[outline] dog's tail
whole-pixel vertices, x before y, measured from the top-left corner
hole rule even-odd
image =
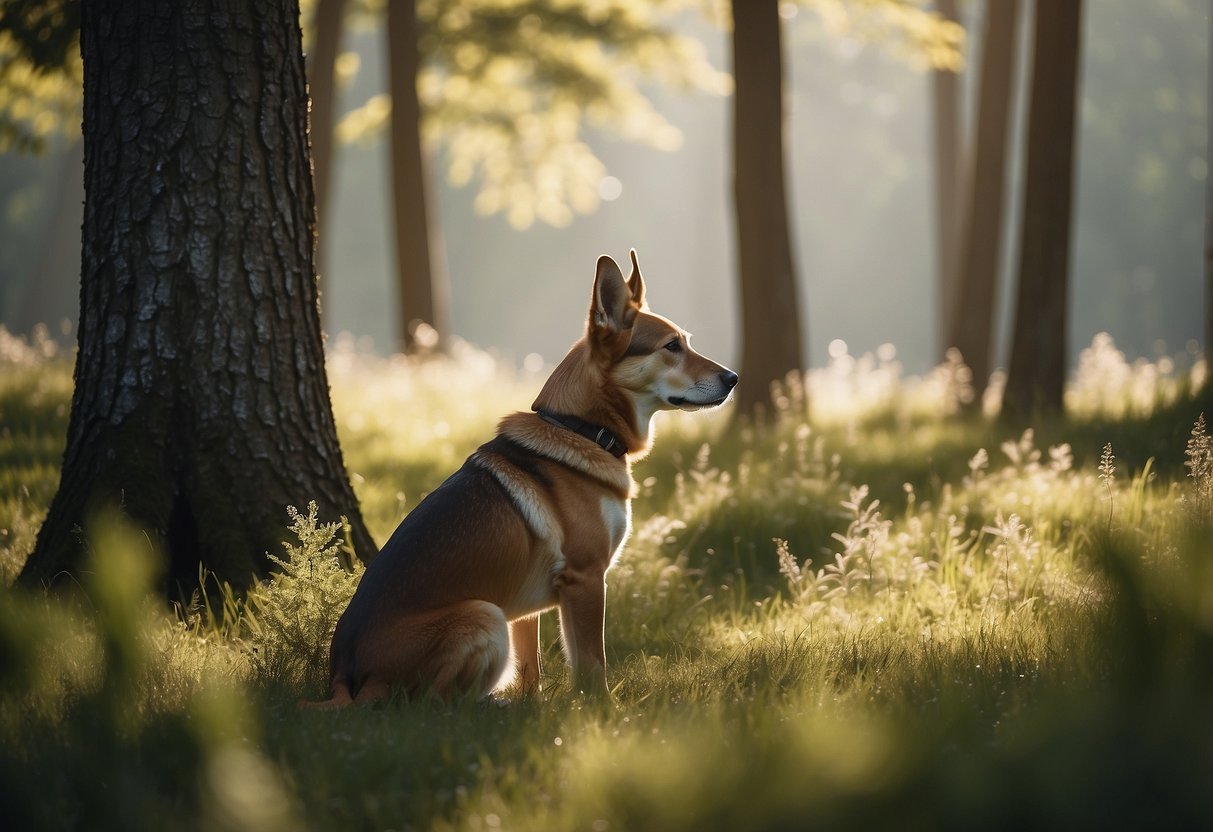
[[[330,690],[330,699],[321,701],[300,700],[297,704],[297,708],[304,710],[317,710],[342,708],[351,704],[354,700],[349,686],[343,678],[334,678]]]
[[[344,707],[352,703],[360,692],[353,648],[353,638],[350,617],[350,608],[338,620],[331,642],[329,661],[330,670],[329,699],[321,701],[300,700],[296,706],[301,709],[332,709]]]
[[[339,621],[330,649],[329,699],[321,701],[313,701],[301,700],[298,704],[299,709],[332,709],[344,707],[352,703],[359,692],[351,666],[350,652],[347,648],[348,637],[343,638],[344,629]]]

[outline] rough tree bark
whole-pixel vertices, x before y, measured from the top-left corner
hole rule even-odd
[[[1002,414],[1009,419],[1023,421],[1033,416],[1062,412],[1065,383],[1072,187],[1078,71],[1081,49],[1082,0],[1053,0],[1036,4],[1033,70],[1028,118],[1027,157],[1018,285],[1012,347]]]
[[[979,407],[992,370],[992,345],[999,271],[1002,258],[1002,236],[1012,88],[1015,67],[1018,0],[999,0],[987,4],[985,19],[977,105],[973,162],[967,175],[965,209],[961,223],[958,292],[958,300],[947,323],[947,344],[957,348],[972,372],[975,409]]]
[[[317,500],[323,516],[347,515],[357,553],[365,561],[375,553],[346,474],[331,414],[320,332],[314,266],[314,203],[307,143],[307,102],[297,0],[176,0],[94,0],[83,5],[85,198],[79,338],[75,388],[60,486],[20,580],[26,584],[49,583],[80,568],[83,553],[75,531],[98,508],[115,504],[158,539],[168,558],[165,592],[195,584],[200,563],[240,588],[268,569],[265,554],[285,539],[285,505]]]
[[[778,0],[733,0],[733,69],[735,82],[733,124],[734,152],[734,190],[738,238],[739,282],[742,313],[742,358],[737,400],[738,413],[749,417],[769,413],[771,385],[802,369],[804,360],[796,278],[792,256],[784,166],[783,71]]]
[[[427,180],[420,133],[421,114],[416,85],[419,66],[418,29],[414,0],[392,0],[387,5],[387,28],[389,60],[389,90],[392,101],[390,124],[396,274],[401,314],[400,325],[401,348],[406,352],[443,347],[449,331],[446,273],[428,203],[430,188]],[[427,343],[424,335],[418,337],[421,322],[431,327],[430,334],[438,334],[438,343]]]
[[[951,319],[959,297],[958,257],[960,221],[958,210],[962,148],[960,121],[960,78],[957,72],[947,69],[935,69],[932,73],[932,126],[934,155],[937,269],[937,315],[941,356],[951,344],[947,343],[947,323]],[[936,9],[943,19],[959,23],[958,0],[936,0]]]

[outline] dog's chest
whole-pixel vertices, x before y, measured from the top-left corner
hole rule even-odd
[[[507,615],[511,619],[550,607],[557,602],[557,577],[570,565],[565,550],[583,553],[573,558],[580,561],[572,568],[581,569],[589,567],[589,563],[578,559],[588,557],[600,564],[598,568],[609,568],[616,560],[630,531],[630,500],[607,496],[597,499],[599,518],[593,518],[593,503],[583,505],[579,516],[580,523],[565,525],[564,533],[541,537],[526,578],[504,607]],[[605,552],[601,548],[604,536],[608,547]],[[597,560],[605,555],[607,559],[605,564]]]
[[[604,525],[608,534],[610,557],[610,565],[615,562],[630,531],[631,522],[630,501],[626,499],[620,499],[612,497],[604,497],[601,502],[601,509]]]

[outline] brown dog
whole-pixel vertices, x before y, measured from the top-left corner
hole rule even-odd
[[[630,459],[646,454],[652,440],[650,421],[657,410],[706,408],[723,403],[737,382],[737,374],[691,350],[684,330],[647,310],[644,283],[633,250],[628,280],[609,256],[598,260],[586,333],[551,374],[529,413],[515,413],[501,420],[496,437],[475,451],[462,467],[408,514],[366,572],[332,639],[329,706],[374,701],[394,690],[441,697],[469,694],[481,697],[511,682],[516,669],[522,689],[534,689],[539,682],[538,613],[558,605],[563,645],[579,690],[605,691],[604,615],[605,575],[630,531]]]

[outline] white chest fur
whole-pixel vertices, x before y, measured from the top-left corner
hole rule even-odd
[[[611,555],[611,565],[616,560],[630,531],[631,519],[630,500],[604,497],[601,502],[601,510],[604,524],[608,532]]]

